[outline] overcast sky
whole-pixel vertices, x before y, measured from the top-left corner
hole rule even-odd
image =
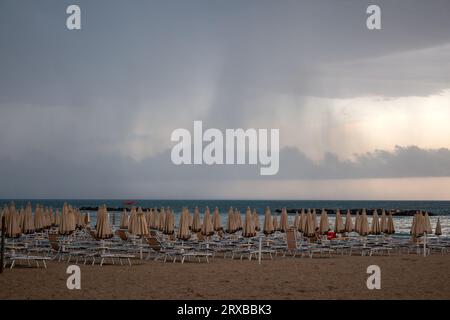
[[[266,199],[450,199],[450,4],[448,0],[406,1],[194,0],[123,1],[1,0],[0,10],[0,198],[245,198]],[[174,166],[170,159],[170,134],[176,127],[192,130],[193,120],[202,120],[204,128],[280,128],[280,170],[277,176],[261,177],[257,166]],[[77,3],[81,8],[82,31],[66,30],[66,6]],[[370,3],[381,6],[382,30],[371,31],[366,28],[366,8]]]

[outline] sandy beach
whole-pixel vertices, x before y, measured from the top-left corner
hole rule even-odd
[[[48,263],[48,270],[18,266],[12,270],[7,269],[0,277],[0,299],[239,299],[450,299],[450,274],[448,266],[450,262],[450,255],[432,255],[425,258],[417,255],[401,255],[397,256],[379,256],[373,257],[349,256],[325,258],[307,258],[277,257],[273,260],[264,260],[261,265],[254,261],[224,260],[218,256],[209,263],[166,263],[150,261],[146,262],[135,261],[132,267],[114,265],[96,266],[81,266],[81,290],[68,290],[66,286],[66,273],[67,263],[52,262]],[[381,290],[368,290],[366,286],[367,273],[366,268],[373,263],[381,267]]]

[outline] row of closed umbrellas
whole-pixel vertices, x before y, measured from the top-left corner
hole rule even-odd
[[[17,209],[13,203],[4,206],[0,214],[0,218],[5,216],[6,236],[11,237],[17,237],[23,234],[30,234],[48,229],[51,227],[57,227],[60,234],[68,234],[72,232],[77,228],[85,227],[89,222],[89,216],[87,213],[83,215],[78,209],[64,203],[61,213],[58,208],[54,213],[53,208],[44,207],[39,205],[36,206],[33,216],[32,206],[28,203],[24,208]]]
[[[18,211],[12,203],[2,209],[1,215],[6,217],[6,236],[11,237],[16,237],[23,233],[27,234],[47,229],[52,226],[57,227],[60,234],[69,234],[77,228],[84,227],[90,222],[89,213],[83,214],[77,209],[65,203],[61,212],[57,209],[54,213],[52,208],[47,208],[37,205],[33,216],[31,203]],[[149,234],[149,229],[159,230],[168,235],[173,235],[175,231],[175,216],[172,208],[151,209],[143,212],[142,208],[133,207],[129,215],[125,210],[121,215],[120,228],[127,229],[132,234],[140,236]],[[386,214],[384,209],[379,216],[377,210],[373,211],[372,222],[369,227],[367,213],[364,208],[361,213],[357,213],[353,220],[349,209],[345,215],[345,223],[340,210],[336,211],[334,229],[335,233],[343,233],[356,232],[363,236],[370,234],[391,234],[395,233],[392,213]],[[223,230],[218,207],[211,213],[207,206],[202,220],[197,206],[192,215],[186,207],[182,209],[178,226],[177,238],[188,239],[192,232],[208,236]],[[295,215],[293,227],[306,236],[312,236],[317,233],[324,234],[331,230],[327,212],[323,209],[318,223],[315,209],[303,210]],[[244,222],[238,209],[229,208],[228,213],[226,231],[230,234],[241,230],[244,237],[253,237],[260,228],[259,217],[255,209],[246,208]],[[264,214],[263,233],[267,235],[277,231],[286,232],[289,227],[287,209],[283,208],[279,219],[271,214],[270,208],[266,208]],[[113,234],[106,205],[98,207],[96,230],[96,237],[100,239],[111,238]],[[417,212],[414,216],[411,231],[412,236],[419,236],[425,233],[432,234],[432,229],[428,213]],[[442,234],[439,218],[435,230],[436,235]]]

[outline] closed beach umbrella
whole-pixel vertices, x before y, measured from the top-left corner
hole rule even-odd
[[[358,233],[360,232],[361,222],[360,214],[358,210],[355,217],[355,222],[354,231]]]
[[[19,216],[16,212],[16,209],[14,203],[11,203],[9,207],[4,214],[5,216],[6,234],[5,232],[6,237],[12,238],[16,238],[20,236],[21,232],[19,222]]]
[[[329,224],[328,217],[327,213],[325,209],[322,209],[321,216],[320,215],[319,232],[321,234],[325,234],[328,232],[329,228]]]
[[[108,239],[114,236],[110,225],[106,204],[98,208],[97,216],[96,233],[96,238],[99,239]]]
[[[395,233],[395,229],[393,219],[392,214],[390,211],[387,221],[387,226],[386,233],[389,234],[393,234]]]
[[[238,231],[243,229],[242,219],[241,215],[240,210],[235,209],[235,214],[234,212],[235,218],[235,222],[237,232]]]
[[[63,235],[67,235],[71,233],[75,230],[75,223],[73,215],[67,203],[64,203],[62,210],[61,219],[59,227],[59,233]],[[40,213],[40,207],[36,207],[35,217],[35,223],[40,222],[41,224]]]
[[[345,232],[345,227],[343,222],[342,217],[340,210],[341,209],[337,209],[336,211],[335,228],[335,232],[337,233],[341,233]]]
[[[57,208],[55,212],[55,217],[54,219],[56,228],[57,227],[59,227],[61,222],[61,214],[59,208]]]
[[[201,231],[203,235],[208,236],[213,235],[214,233],[214,231],[210,215],[210,211],[208,207],[206,207]]]
[[[414,217],[411,229],[411,234],[415,237],[422,236],[425,231],[425,226],[423,216],[421,212],[417,212]]]
[[[128,230],[130,233],[136,236],[143,236],[148,235],[149,231],[148,232],[148,227],[144,212],[143,212],[141,207],[139,207],[137,212],[135,215],[135,220],[133,223],[132,228]]]
[[[30,203],[28,203],[25,209],[23,222],[22,231],[25,234],[30,234],[35,232],[34,220],[32,212],[32,208]]]
[[[303,232],[303,235],[307,237],[310,237],[315,235],[315,230],[314,226],[313,215],[309,209],[308,212],[306,215],[306,221],[305,228]]]
[[[128,230],[132,230],[134,227],[135,222],[136,224],[137,218],[137,212],[135,207],[133,206],[130,210],[130,214],[128,220]]]
[[[351,214],[350,210],[348,209],[346,214],[346,218],[344,230],[345,232],[349,233],[353,231],[353,225],[352,221]]]
[[[386,213],[384,209],[383,208],[380,220],[380,228],[382,233],[387,233],[388,225],[388,223]]]
[[[300,215],[299,221],[299,225],[298,230],[303,233],[306,227],[307,219],[307,217],[304,209],[302,209]]]
[[[166,211],[164,207],[161,207],[159,216],[158,225],[158,229],[159,231],[163,231],[164,230],[165,222],[166,217],[167,219],[167,215]]]
[[[318,227],[317,222],[317,217],[316,210],[314,209],[312,210],[312,214],[313,220],[314,230]]]
[[[298,211],[297,211],[294,218],[293,224],[293,228],[296,230],[300,229],[299,228],[299,221],[300,217]]]
[[[84,217],[84,223],[85,225],[89,225],[90,223],[90,216],[89,212],[85,212]]]
[[[274,215],[272,221],[273,228],[274,232],[277,231],[279,231],[279,229],[277,217],[278,216]]]
[[[235,232],[235,219],[233,209],[231,206],[228,211],[227,222],[227,232],[231,234]]]
[[[127,212],[126,209],[124,209],[121,215],[120,224],[120,229],[127,229],[129,225],[129,217]]]
[[[244,224],[243,229],[242,236],[247,237],[247,238],[254,237],[256,234],[254,226],[254,222],[252,217],[251,210],[250,208],[247,208],[245,216]]]
[[[41,208],[39,204],[36,205],[36,206],[34,218],[34,223],[36,231],[40,232],[41,231],[44,229],[44,223]]]
[[[374,209],[373,212],[372,220],[371,231],[370,233],[375,235],[379,235],[381,232],[379,217],[376,209]]]
[[[359,233],[361,236],[365,236],[369,234],[369,226],[368,221],[367,214],[365,209],[363,209],[362,214],[360,218],[360,228]]]
[[[425,212],[424,218],[422,219],[424,219],[424,223],[425,229],[424,231],[428,234],[432,234],[432,229],[431,222],[429,217],[428,212]]]
[[[187,208],[183,208],[182,212],[180,216],[179,225],[177,236],[180,240],[188,240],[191,236],[189,228],[189,216],[190,216],[189,212]]]
[[[166,212],[165,223],[163,231],[163,233],[167,235],[171,235],[174,234],[174,214],[172,210],[173,209],[168,208],[165,212]]]
[[[435,235],[438,236],[442,235],[442,231],[441,227],[440,218],[438,218],[435,230]]]
[[[273,233],[273,228],[271,212],[269,208],[270,207],[266,207],[265,212],[264,224],[263,228],[263,232],[266,236]]]
[[[253,211],[253,218],[255,229],[255,231],[260,231],[260,226],[259,217],[255,208]]]
[[[202,228],[200,219],[200,215],[198,207],[195,207],[194,212],[193,222],[192,225],[192,232],[196,233],[201,231]]]
[[[279,230],[282,232],[286,232],[288,229],[288,216],[287,211],[285,207],[283,207],[282,210],[280,218],[280,223]]]
[[[220,215],[219,211],[217,207],[215,207],[213,214],[213,227],[214,231],[221,231],[222,229],[221,221],[220,219]]]

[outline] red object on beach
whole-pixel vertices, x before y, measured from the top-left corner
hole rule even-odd
[[[336,238],[336,233],[333,231],[329,231],[327,234],[327,238],[328,240],[332,240],[332,239]]]

